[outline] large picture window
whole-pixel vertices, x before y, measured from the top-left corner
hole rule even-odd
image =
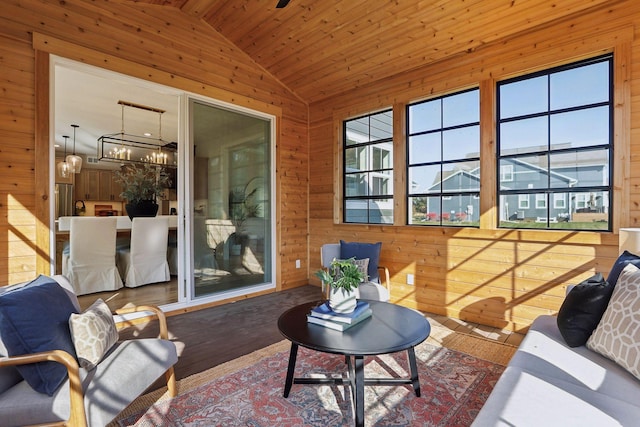
[[[500,203],[499,226],[510,228],[539,228],[589,230],[610,230],[611,218],[613,115],[613,56],[607,55],[500,82],[497,87],[498,109],[498,143],[497,172],[502,179],[506,170],[511,170],[512,180],[500,179],[498,189]],[[536,203],[522,203],[525,199]]]
[[[479,91],[477,88],[413,104],[407,106],[407,142],[408,164],[407,168],[408,224],[431,226],[479,226],[479,214],[480,164]],[[508,177],[508,167],[502,171],[503,176]]]
[[[388,110],[343,122],[344,160],[344,222],[351,223],[362,223],[393,224],[393,117],[392,110]]]

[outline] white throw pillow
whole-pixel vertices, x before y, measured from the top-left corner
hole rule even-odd
[[[369,258],[365,258],[363,259],[353,259],[353,263],[355,264],[362,275],[362,278],[361,282],[363,283],[368,281],[368,272]],[[338,277],[342,276],[341,275],[341,274],[337,276]]]
[[[636,266],[629,264],[624,268],[619,277],[608,305],[598,325],[586,343],[588,348],[603,355],[619,364],[640,380],[640,271]]]
[[[354,261],[359,270],[363,277],[362,282],[367,282],[368,280],[368,272],[369,258],[366,258],[362,259],[354,259]]]
[[[73,314],[70,316],[69,323],[71,334],[80,366],[89,370],[96,366],[113,345],[118,341],[118,332],[112,315],[108,306],[102,299],[98,299],[86,310],[80,314]]]

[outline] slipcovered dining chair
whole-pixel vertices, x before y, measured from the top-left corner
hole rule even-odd
[[[120,289],[123,285],[116,264],[116,245],[117,221],[115,217],[72,217],[70,221],[69,250],[64,252],[62,258],[62,274],[68,278],[77,295]]]
[[[169,220],[165,217],[137,217],[132,220],[130,247],[118,248],[117,254],[118,266],[126,287],[135,287],[152,283],[170,281],[170,271],[167,259]]]
[[[364,282],[360,284],[356,290],[356,297],[359,298],[388,302],[390,298],[390,283],[389,270],[385,267],[379,265],[381,243],[370,243],[348,242],[340,241],[340,243],[331,243],[322,245],[321,252],[321,263],[323,268],[328,269],[333,259],[345,259],[354,258],[358,260],[368,259],[367,277]]]

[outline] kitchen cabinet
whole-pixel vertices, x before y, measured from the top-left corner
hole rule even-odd
[[[115,181],[115,172],[110,170],[101,170],[99,176],[99,196],[102,201],[106,200],[111,201],[121,201],[120,194],[122,191],[122,185]]]
[[[94,201],[121,201],[120,194],[122,191],[122,186],[115,181],[115,172],[110,170],[94,169],[83,169],[80,173],[76,175],[75,195],[77,200]]]
[[[83,168],[80,173],[76,174],[76,188],[75,192],[77,200],[83,200],[88,201],[95,200],[99,200],[99,170],[95,169],[89,169]]]

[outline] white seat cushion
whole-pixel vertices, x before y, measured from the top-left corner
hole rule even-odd
[[[361,299],[375,300],[377,301],[388,302],[390,298],[389,290],[383,286],[377,283],[368,281],[361,283],[356,290],[356,298]]]

